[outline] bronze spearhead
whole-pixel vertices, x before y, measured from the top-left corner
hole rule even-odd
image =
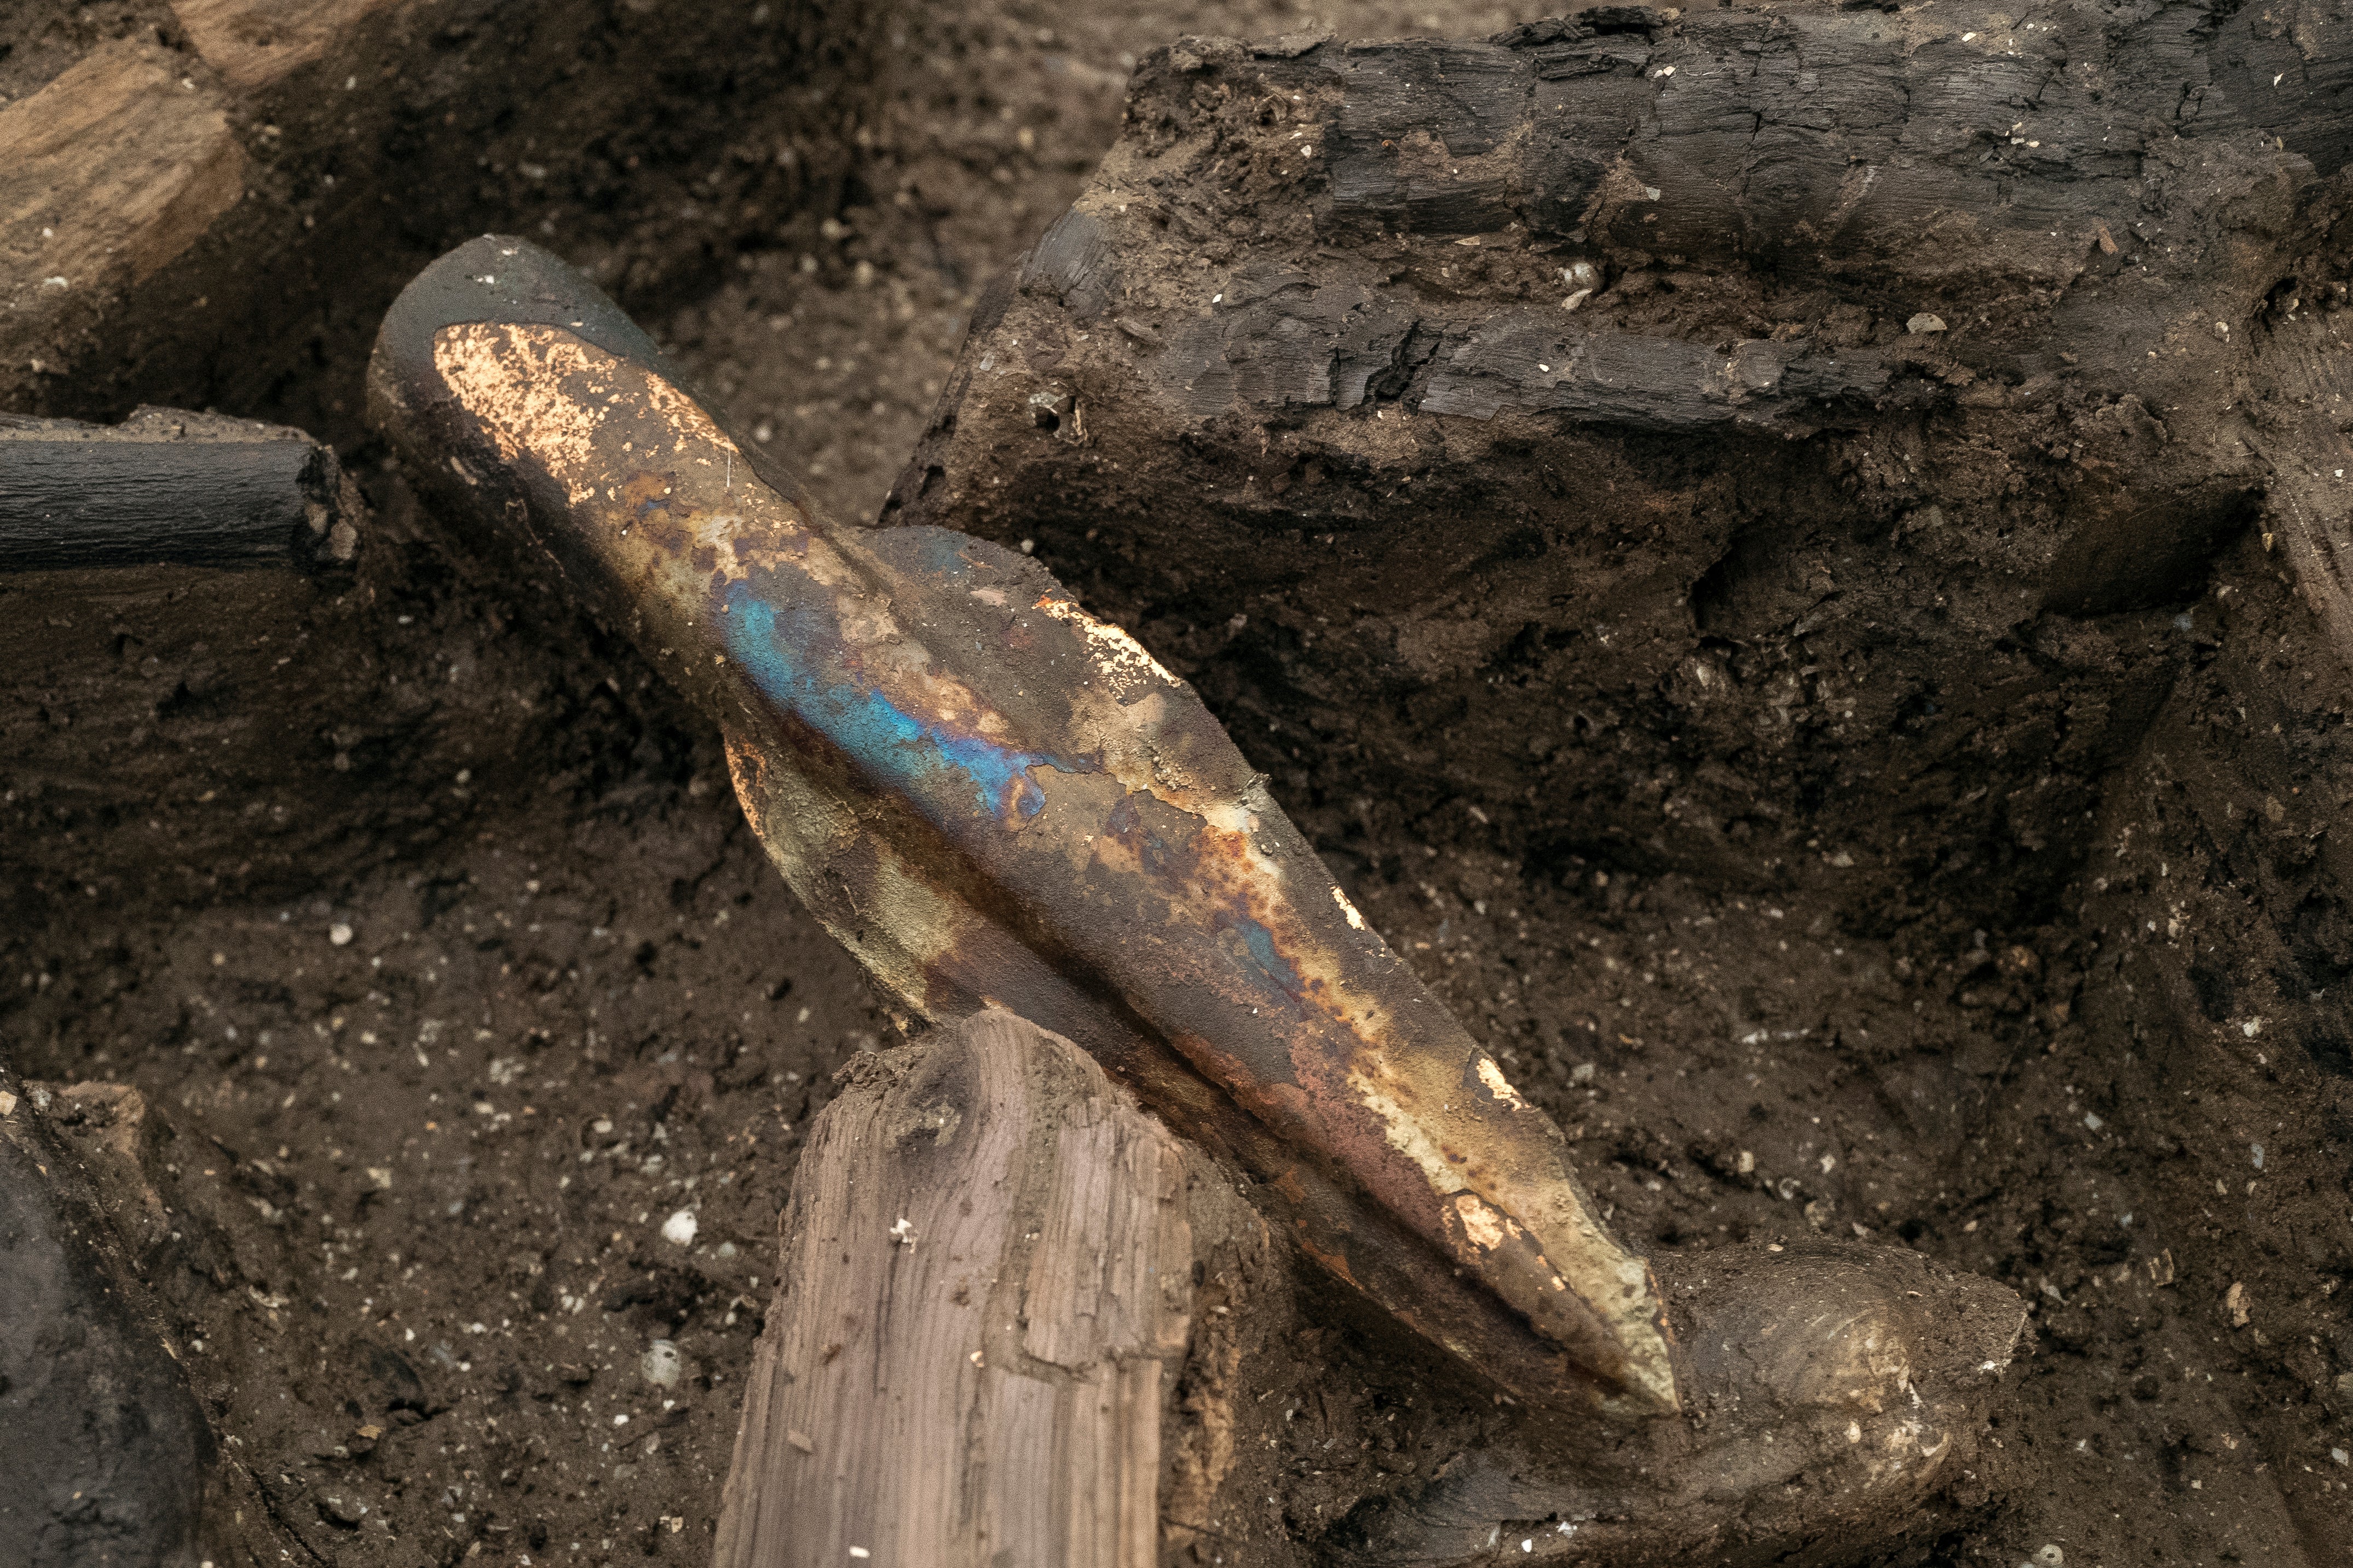
[[[369,371],[370,413],[447,506],[552,561],[584,605],[619,628],[720,726],[745,815],[796,891],[892,994],[935,1022],[1002,1005],[1085,1046],[1182,1131],[1223,1149],[1259,1179],[1258,1198],[1331,1271],[1525,1398],[1632,1415],[1675,1411],[1679,1395],[1662,1305],[1648,1267],[1604,1231],[1569,1166],[1566,1141],[1362,919],[1197,696],[1123,631],[1090,615],[1035,561],[943,529],[847,529],[817,513],[792,481],[687,391],[649,340],[586,279],[524,240],[490,237],[453,250],[413,281],[386,317]]]

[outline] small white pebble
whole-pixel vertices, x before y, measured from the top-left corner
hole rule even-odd
[[[682,1247],[692,1244],[698,1230],[698,1223],[694,1215],[689,1210],[681,1209],[671,1214],[662,1225],[660,1233],[665,1240]]]
[[[853,1545],[848,1548],[849,1555],[853,1558],[862,1560],[868,1559],[871,1555],[870,1552],[864,1547]]]
[[[2038,1568],[2063,1568],[2065,1559],[2064,1551],[2055,1543],[2045,1543],[2034,1552],[2034,1562]]]
[[[915,1245],[917,1237],[916,1230],[904,1216],[901,1216],[890,1229],[888,1233],[893,1242],[910,1247]]]
[[[2332,1447],[2329,1452],[2331,1460],[2340,1466],[2347,1466],[2353,1463],[2353,1456],[2348,1456],[2348,1450],[2341,1447]]]
[[[0,1119],[12,1115],[18,1099],[13,1092],[0,1091]]]
[[[651,1342],[641,1356],[640,1372],[645,1380],[659,1386],[674,1386],[680,1380],[682,1370],[682,1357],[676,1343],[667,1339],[657,1339]]]
[[[348,923],[337,922],[330,926],[328,933],[331,943],[338,947],[349,944],[353,937],[353,930]]]
[[[2086,1113],[2084,1119],[2084,1125],[2088,1129],[2094,1131],[2102,1130],[2105,1125],[2104,1120],[2094,1113]]]
[[[1939,317],[1930,312],[1924,311],[1915,314],[1906,321],[1906,331],[1912,335],[1939,333],[1947,331],[1947,323]]]
[[[612,1423],[616,1427],[625,1426],[628,1423],[629,1417],[626,1412],[615,1415]]]

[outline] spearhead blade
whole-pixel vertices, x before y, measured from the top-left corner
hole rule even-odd
[[[689,393],[644,335],[583,277],[525,241],[491,237],[459,247],[412,282],[386,318],[370,369],[371,414],[442,499],[554,562],[572,589],[720,724],[745,813],[794,889],[888,989],[925,1017],[948,1022],[998,1005],[1086,1045],[1182,1129],[1222,1146],[1261,1178],[1261,1194],[1319,1260],[1413,1326],[1528,1397],[1640,1415],[1679,1406],[1662,1303],[1647,1266],[1608,1236],[1567,1164],[1566,1141],[1364,921],[1196,695],[1124,632],[1088,615],[1037,562],[936,528],[861,531],[830,523]]]

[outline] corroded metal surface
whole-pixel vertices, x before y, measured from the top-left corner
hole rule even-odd
[[[1417,1328],[1528,1396],[1636,1414],[1677,1408],[1672,1357],[1649,1268],[1604,1232],[1567,1164],[1565,1140],[1367,926],[1191,690],[1122,631],[1090,616],[1035,562],[940,529],[854,531],[815,517],[783,475],[763,474],[593,286],[522,241],[490,239],[444,257],[394,307],[370,373],[375,415],[419,470],[554,558],[572,587],[719,721],[745,812],[797,893],[911,1010],[941,1021],[998,1005],[1074,1038],[1130,1080],[1181,1130],[1222,1146],[1261,1180],[1260,1196],[1320,1262]]]

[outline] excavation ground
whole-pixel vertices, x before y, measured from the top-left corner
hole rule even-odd
[[[0,584],[11,669],[0,685],[0,1039],[25,1080],[130,1084],[149,1106],[163,1195],[181,1216],[155,1282],[197,1390],[281,1526],[335,1565],[701,1561],[706,1556],[797,1150],[841,1065],[901,1036],[852,963],[797,907],[740,818],[719,751],[625,647],[452,544],[358,421],[366,325],[322,307],[317,322],[230,374],[121,363],[87,394],[52,385],[39,412],[118,418],[138,401],[202,405],[233,384],[236,413],[300,424],[337,445],[375,516],[356,579],[142,574]],[[1532,678],[1362,715],[1391,769],[1403,737],[1427,745],[1417,783],[1380,775],[1311,689],[1317,626],[1242,572],[1155,595],[1105,520],[1076,519],[1030,547],[1202,690],[1373,922],[1562,1127],[1614,1228],[1655,1253],[1822,1237],[1899,1241],[2011,1285],[2034,1314],[1989,1473],[1883,1560],[2011,1565],[2055,1545],[2071,1563],[2347,1563],[2353,1438],[2353,1076],[2342,991],[2245,944],[2245,866],[2301,867],[2342,823],[2347,673],[2258,535],[2225,541],[2189,599],[2053,628],[2020,660],[2067,672],[2026,700],[1966,691],[1984,747],[2042,745],[2038,722],[2158,735],[2054,767],[2049,834],[1997,844],[1973,799],[1923,814],[1904,799],[1799,820],[1767,792],[1723,813],[1708,856],[1620,830],[1625,802],[1675,795],[1607,761],[1681,743],[1656,716]],[[686,258],[673,206],[617,223],[557,157],[483,172],[462,219],[525,233],[587,265],[837,516],[873,519],[920,436],[985,289],[1069,205],[1114,137],[1134,60],[1181,34],[1488,35],[1528,17],[1491,5],[1365,5],[1323,18],[1277,3],[1069,8],[994,0],[896,13],[838,186],[754,218],[724,207],[774,196],[714,180]],[[1307,1274],[1262,1426],[1183,1559],[1268,1566],[1324,1561],[1334,1522],[1495,1437],[1511,1415]],[[1558,766],[1506,819],[1439,753],[1509,741]],[[1789,689],[1777,722],[1921,725],[1921,708],[1808,714],[1810,672],[1727,652],[1729,679]],[[1901,847],[1927,892],[1860,909],[1841,879]],[[1726,725],[1711,798],[1736,800],[1762,737]],[[1268,538],[1269,575],[1313,576],[1315,533]],[[1979,563],[1924,558],[1905,590],[1920,605]],[[2249,758],[2224,787],[2191,742],[2221,734]],[[2314,897],[2313,952],[2341,941],[2342,906]],[[1663,604],[1726,591],[1697,574],[1653,587]],[[410,236],[425,256],[464,232]]]

